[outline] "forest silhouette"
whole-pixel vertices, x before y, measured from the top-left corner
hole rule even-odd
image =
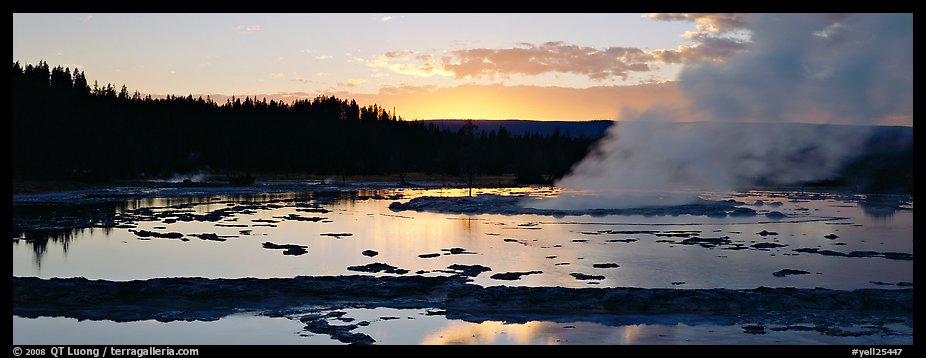
[[[169,95],[161,99],[131,91],[124,84],[118,90],[111,84],[90,83],[82,70],[50,66],[42,60],[37,65],[13,63],[13,179],[57,179],[92,181],[169,177],[176,174],[203,171],[218,173],[268,173],[309,174],[325,176],[394,175],[404,182],[408,173],[424,173],[469,178],[479,175],[515,174],[520,182],[549,182],[566,174],[573,164],[583,158],[596,138],[573,137],[556,131],[546,135],[531,133],[514,135],[503,127],[489,131],[478,131],[471,122],[454,131],[420,121],[407,121],[375,104],[361,107],[356,101],[324,96],[286,103],[265,99],[232,97],[222,104],[209,98]]]
[[[113,85],[90,84],[83,72],[41,62],[35,65],[13,62],[13,180],[71,180],[94,182],[122,179],[166,178],[191,173],[225,174],[229,179],[266,175],[342,177],[357,176],[391,176],[406,184],[410,172],[461,179],[472,185],[474,177],[488,175],[513,175],[517,183],[550,183],[568,173],[572,166],[589,153],[598,137],[568,135],[557,130],[544,135],[530,130],[516,135],[504,127],[480,131],[471,119],[457,129],[442,128],[428,121],[407,121],[375,104],[361,107],[354,101],[325,95],[289,103],[249,97],[233,97],[221,103],[202,97],[168,95],[162,99],[129,91],[125,84],[117,91]],[[872,127],[871,135],[857,155],[832,177],[818,182],[796,184],[818,186],[849,186],[864,192],[913,192],[912,127]],[[762,179],[757,177],[756,184],[763,187]]]

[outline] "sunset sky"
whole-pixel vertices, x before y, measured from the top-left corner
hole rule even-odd
[[[684,109],[689,103],[675,83],[683,66],[723,61],[748,49],[750,34],[739,16],[721,14],[699,15],[665,14],[176,14],[13,14],[13,60],[31,64],[40,61],[83,70],[89,79],[131,88],[145,94],[210,95],[219,100],[231,95],[250,95],[287,100],[329,94],[357,99],[360,104],[377,103],[409,119],[453,118],[570,120],[619,119],[627,110],[638,111],[655,104]]]

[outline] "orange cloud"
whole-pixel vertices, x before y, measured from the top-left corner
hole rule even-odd
[[[737,39],[704,36],[699,38],[700,44],[681,46],[675,49],[646,50],[630,47],[610,47],[601,49],[558,42],[548,42],[538,45],[522,42],[518,47],[497,49],[479,48],[454,50],[440,57],[427,53],[418,53],[408,50],[386,52],[373,60],[358,59],[373,68],[384,68],[397,73],[422,77],[438,75],[458,78],[507,77],[514,75],[538,75],[548,73],[568,73],[586,76],[593,80],[604,80],[612,78],[626,79],[631,72],[644,72],[652,70],[655,63],[694,63],[710,61],[721,61],[745,49],[747,44]]]
[[[747,20],[748,14],[724,13],[653,13],[644,16],[648,18],[659,21],[689,21],[695,23],[699,33],[711,33],[718,34],[745,28],[747,25]]]
[[[366,82],[366,80],[360,79],[350,79],[344,82],[338,82],[337,84],[338,86],[349,87],[355,87],[362,84]]]
[[[443,57],[443,68],[454,73],[457,78],[486,76],[493,77],[513,74],[536,75],[549,72],[572,73],[589,76],[589,78],[599,80],[614,77],[626,78],[629,72],[638,71],[646,71],[650,69],[646,62],[652,59],[645,51],[637,48],[613,47],[602,49],[566,44],[562,42],[548,42],[540,45],[520,44],[525,47],[498,49],[477,48],[452,51],[450,56]]]

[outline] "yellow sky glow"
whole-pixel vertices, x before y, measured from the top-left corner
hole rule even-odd
[[[620,119],[622,110],[641,111],[656,104],[681,110],[688,107],[688,101],[673,83],[630,86],[616,86],[581,88],[488,85],[484,86],[468,85],[424,91],[368,94],[335,93],[335,95],[355,98],[360,103],[378,103],[389,110],[395,107],[398,114],[407,119],[522,119],[545,120],[585,120],[602,119],[613,120]]]

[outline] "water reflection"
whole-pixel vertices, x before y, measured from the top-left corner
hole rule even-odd
[[[30,246],[33,253],[33,262],[39,271],[41,271],[41,265],[48,248],[49,241],[52,241],[53,245],[61,248],[64,255],[66,256],[72,239],[80,230],[68,230],[64,231],[48,233],[40,236],[43,238],[27,240],[25,231],[19,235],[19,239],[14,240],[14,245],[24,244]],[[31,237],[35,233],[30,233]]]
[[[813,329],[784,329],[785,325],[765,324],[769,329],[764,335],[747,334],[743,327],[749,325],[748,321],[736,322],[696,322],[689,324],[670,319],[666,322],[658,322],[631,324],[580,321],[568,322],[534,321],[522,323],[506,323],[498,321],[471,322],[465,321],[451,321],[423,338],[420,343],[429,345],[484,344],[579,345],[690,344],[854,344],[864,343],[885,344],[908,344],[912,342],[912,326],[896,324],[885,325],[885,334],[872,333],[871,326],[848,325],[841,328],[849,332],[867,332],[863,334],[822,334]],[[795,326],[816,327],[812,324],[806,323]]]
[[[766,205],[753,205],[760,215],[746,218],[714,218],[694,216],[571,216],[563,218],[531,215],[468,215],[389,210],[389,204],[423,195],[467,196],[467,189],[399,189],[232,195],[207,195],[142,199],[104,205],[14,206],[14,222],[35,224],[17,232],[30,240],[14,240],[14,276],[81,277],[121,280],[171,276],[229,277],[291,277],[299,275],[330,275],[359,274],[345,268],[379,262],[426,275],[444,275],[451,264],[483,265],[492,269],[474,278],[475,284],[578,287],[609,286],[688,288],[753,288],[763,285],[848,289],[874,287],[870,282],[912,282],[912,261],[827,256],[793,251],[802,248],[838,251],[912,252],[912,201],[895,204],[889,223],[872,224],[864,210],[880,198],[849,197],[845,202],[836,196],[764,192],[737,194],[736,199],[748,203],[764,200]],[[477,189],[474,193],[550,195],[556,191],[540,188]],[[307,246],[307,254],[287,257],[278,250],[263,249],[262,242]],[[703,238],[727,238],[730,242],[717,246],[684,244],[684,233]],[[495,273],[543,271],[514,281],[492,279]],[[785,268],[800,269],[814,274],[778,278],[771,274]],[[189,241],[138,235],[142,231],[161,235],[177,233]],[[773,209],[789,215],[785,219],[770,220],[762,214]],[[87,229],[48,228],[76,222],[88,224]],[[579,281],[572,273],[580,273],[605,279]],[[467,254],[450,254],[450,248],[463,248]],[[368,249],[378,253],[374,258],[360,254]],[[610,269],[592,266],[610,263],[619,265]],[[764,237],[756,234],[765,230],[779,234]],[[202,240],[202,234],[221,240]],[[827,239],[828,234],[836,234],[838,239]]]
[[[537,344],[536,340],[539,330],[549,322],[539,322],[533,321],[521,324],[515,323],[507,323],[496,321],[486,321],[477,324],[463,321],[451,321],[448,325],[439,330],[432,333],[422,339],[421,344],[432,345],[459,344]]]
[[[863,314],[837,315],[802,312],[793,314],[720,316],[683,315],[613,315],[605,314],[566,316],[543,314],[510,315],[505,313],[459,316],[449,311],[447,315],[428,315],[432,308],[347,308],[332,310],[313,306],[309,312],[326,313],[328,325],[343,327],[351,332],[369,336],[378,344],[414,344],[443,345],[447,344],[494,345],[517,344],[521,345],[654,344],[912,344],[912,317],[870,317]],[[296,314],[273,318],[248,312],[237,313],[211,321],[178,321],[160,322],[150,320],[122,322],[87,320],[59,317],[42,317],[34,319],[13,316],[13,344],[340,344],[327,333],[311,331],[304,323],[303,307]],[[765,327],[765,333],[760,335],[747,333],[744,326],[759,325]]]
[[[152,320],[125,322],[82,320],[58,317],[25,318],[13,316],[13,344],[34,345],[73,344],[84,345],[134,345],[153,344],[162,345],[193,344],[197,345],[210,344],[238,345],[243,344],[277,344],[284,345],[307,344],[337,344],[339,343],[323,335],[303,336],[297,334],[303,326],[300,322],[282,318],[273,318],[244,313],[229,316],[213,321],[186,321],[160,322]]]
[[[28,245],[33,253],[33,261],[39,268],[49,248],[49,242],[55,247],[59,247],[66,256],[74,238],[87,228],[92,232],[96,229],[102,229],[103,235],[109,235],[112,227],[116,224],[116,214],[127,206],[126,202],[96,204],[74,205],[14,205],[12,213],[12,234],[14,245],[23,244]]]
[[[867,195],[857,202],[862,209],[863,213],[870,219],[882,224],[889,223],[896,213],[901,210],[912,210],[912,204],[907,196],[873,195]]]

